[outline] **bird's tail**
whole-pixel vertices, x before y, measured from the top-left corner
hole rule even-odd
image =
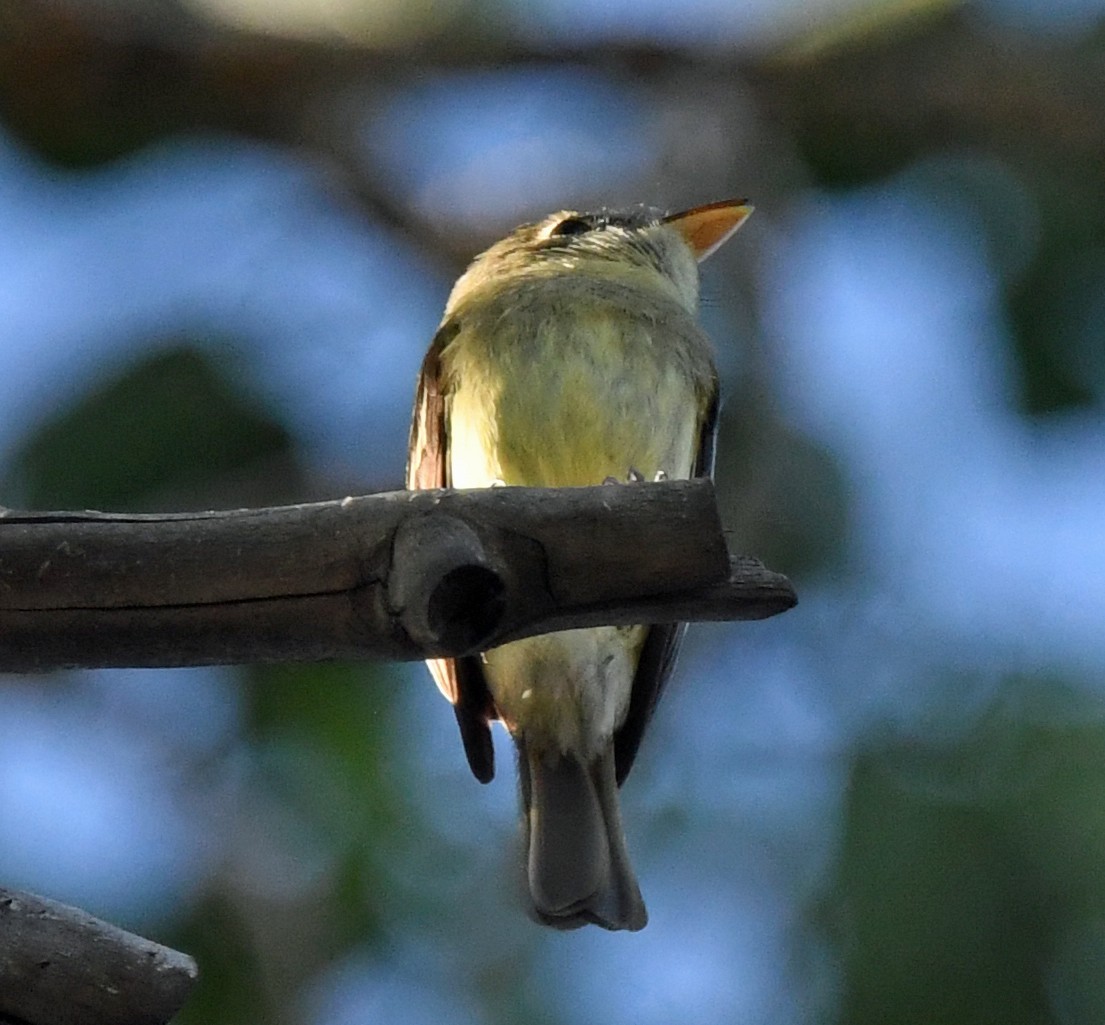
[[[535,917],[544,924],[567,930],[591,923],[613,930],[640,930],[647,923],[647,914],[628,856],[621,823],[612,745],[588,766],[572,754],[536,754],[519,738],[519,762],[527,851],[526,874]]]

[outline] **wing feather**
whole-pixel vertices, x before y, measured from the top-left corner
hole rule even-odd
[[[631,769],[645,731],[673,668],[687,627],[687,623],[655,624],[647,632],[632,686],[629,708],[625,720],[615,736],[615,772],[617,784],[621,786]],[[713,477],[719,400],[716,378],[705,407],[700,429],[699,442],[692,473],[694,478]]]
[[[457,321],[448,321],[438,330],[423,361],[418,382],[409,440],[407,486],[411,490],[444,488],[450,486],[447,396],[441,368],[441,352],[460,330]],[[497,717],[479,657],[471,656],[459,659],[444,658],[427,660],[427,665],[439,689],[453,705],[469,765],[477,779],[485,783],[494,777],[494,758],[489,722]]]

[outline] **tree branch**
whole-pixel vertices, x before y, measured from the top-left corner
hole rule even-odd
[[[26,893],[0,888],[0,1021],[14,1021],[24,1025],[163,1025],[180,1009],[198,974],[195,962],[186,955],[115,927],[72,907]]]
[[[763,618],[788,609],[797,601],[788,580],[748,558],[729,558],[709,481],[674,481],[665,483],[564,489],[496,488],[472,491],[396,492],[308,505],[192,514],[0,513],[0,671],[36,671],[66,667],[172,666],[371,657],[402,660],[472,653],[517,638],[559,629],[611,624]]]

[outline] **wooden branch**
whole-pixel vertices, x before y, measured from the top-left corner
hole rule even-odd
[[[30,1025],[163,1025],[181,1008],[197,977],[196,963],[186,955],[115,927],[72,907],[26,893],[0,888],[0,1020]]]
[[[751,559],[729,559],[709,481],[675,482],[565,489],[497,488],[472,491],[397,492],[308,505],[225,512],[155,515],[0,511],[0,671],[36,671],[64,667],[172,666],[371,657],[403,660],[476,652],[511,639],[573,627],[692,620],[758,619],[781,612],[797,602],[789,582]]]

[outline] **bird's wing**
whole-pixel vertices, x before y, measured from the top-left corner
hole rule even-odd
[[[449,441],[444,384],[441,373],[441,351],[459,332],[459,325],[453,320],[439,328],[424,359],[419,376],[409,441],[407,483],[409,490],[449,487]],[[453,705],[470,767],[477,779],[485,783],[494,777],[494,760],[489,721],[497,716],[485,679],[481,662],[477,655],[457,659],[445,658],[427,660],[427,665],[438,687]]]
[[[685,623],[655,624],[647,632],[632,685],[629,707],[624,722],[614,736],[616,784],[621,785],[629,774],[646,728],[673,668],[687,627]],[[719,400],[716,380],[705,409],[692,476],[698,478],[713,476]]]

